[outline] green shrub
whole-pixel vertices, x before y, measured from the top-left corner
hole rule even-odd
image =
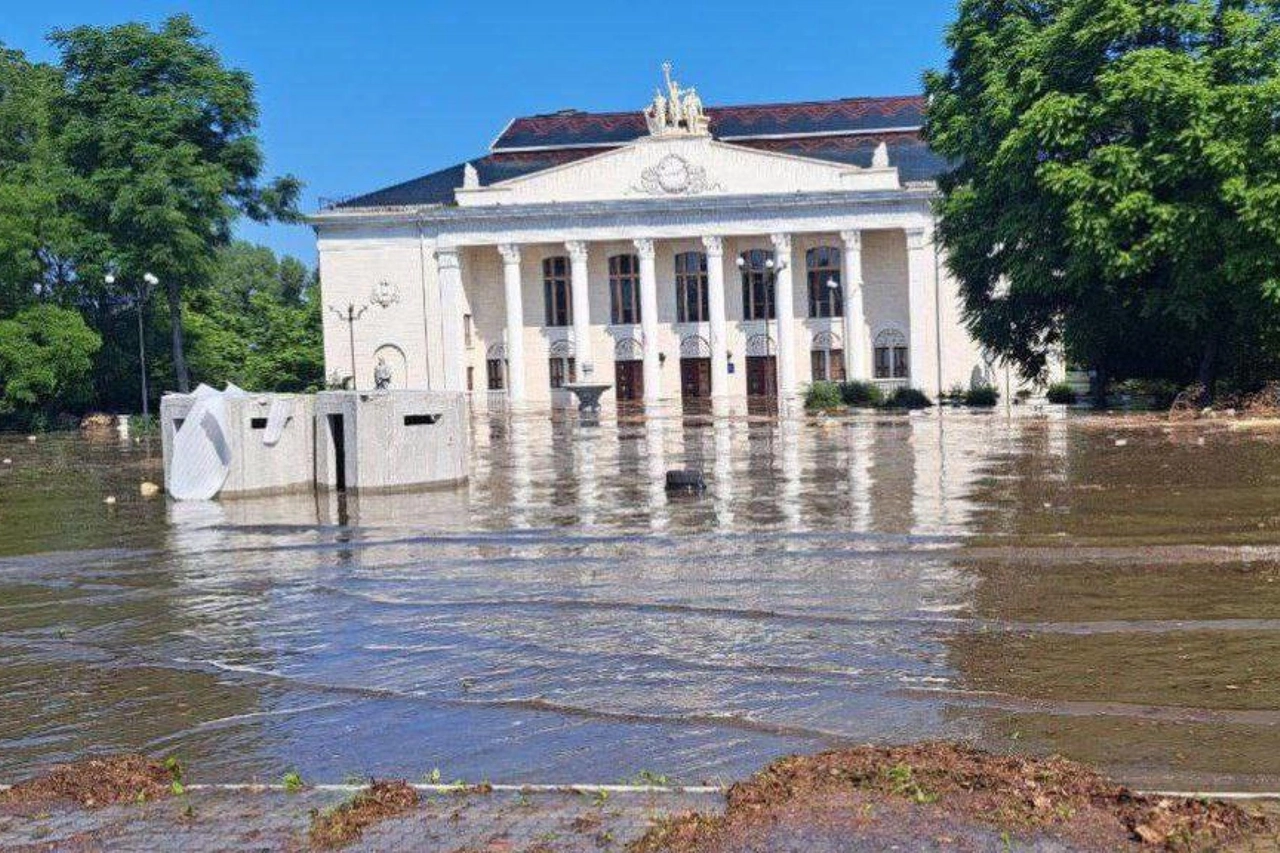
[[[964,403],[969,406],[974,407],[994,407],[997,403],[999,394],[994,387],[987,385],[982,385],[969,388],[964,394]]]
[[[828,381],[816,381],[811,384],[806,394],[805,401],[805,409],[812,411],[828,411],[842,407],[843,401],[840,387],[836,383]]]
[[[839,384],[839,391],[845,405],[852,407],[877,407],[884,404],[884,395],[880,387],[869,381],[847,381]]]
[[[913,410],[927,408],[933,405],[932,401],[920,390],[908,387],[904,387],[895,391],[883,404],[885,408]]]
[[[1049,386],[1047,390],[1047,396],[1048,402],[1055,404],[1066,404],[1068,405],[1077,403],[1077,395],[1073,387],[1069,384],[1065,382],[1058,382]]]

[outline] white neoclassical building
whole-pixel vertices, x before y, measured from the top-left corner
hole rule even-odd
[[[861,378],[892,386],[911,384],[931,394],[989,375],[990,366],[961,323],[957,292],[933,239],[934,178],[943,164],[920,139],[923,103],[920,97],[868,98],[705,109],[696,91],[679,87],[667,70],[665,85],[644,111],[598,114],[570,110],[512,120],[481,158],[326,207],[310,219],[317,232],[325,315],[326,368],[332,378],[354,376],[356,387],[373,387],[376,372],[393,386],[472,391],[477,404],[555,405],[573,380],[612,383],[617,401],[717,401],[734,409],[752,399],[794,401],[814,379]]]

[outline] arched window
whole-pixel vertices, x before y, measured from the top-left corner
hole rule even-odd
[[[814,336],[811,352],[812,377],[814,381],[844,381],[846,377],[844,366],[844,356],[841,339],[832,332],[823,332]]]
[[[503,390],[506,386],[507,362],[507,355],[505,346],[501,344],[496,344],[489,347],[486,355],[487,383],[488,390]]]
[[[615,325],[639,324],[641,320],[640,313],[639,257],[633,254],[611,256],[608,260],[609,277],[611,298],[611,322]]]
[[[874,360],[874,377],[878,379],[897,378],[908,378],[910,374],[907,340],[905,335],[899,330],[890,328],[883,330],[876,335],[873,348]]]
[[[566,340],[553,342],[549,350],[549,365],[550,387],[555,389],[576,381],[575,351],[572,343]]]
[[[841,253],[836,247],[821,246],[809,250],[806,254],[806,261],[809,303],[809,316],[815,318],[828,318],[841,317],[843,313],[843,303],[841,283]]]
[[[752,249],[742,254],[741,272],[743,297],[743,315],[745,320],[767,320],[775,318],[774,289],[774,253],[768,250]]]
[[[573,323],[570,281],[570,260],[562,255],[543,259],[543,272],[546,325],[550,327],[560,327],[569,326]]]
[[[708,268],[707,254],[700,252],[691,251],[674,255],[678,323],[697,323],[709,321],[707,272]]]

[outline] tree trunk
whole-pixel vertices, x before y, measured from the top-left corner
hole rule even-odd
[[[1214,401],[1218,365],[1217,360],[1218,348],[1218,339],[1215,334],[1206,344],[1198,370],[1197,380],[1203,389],[1200,406],[1208,406]]]
[[[190,389],[189,373],[185,359],[181,309],[180,290],[177,282],[171,280],[166,283],[171,329],[171,343],[173,366],[175,376],[179,392],[188,393]]]

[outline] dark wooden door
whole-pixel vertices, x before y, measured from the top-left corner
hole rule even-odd
[[[748,397],[775,398],[777,391],[775,357],[771,356],[748,356],[746,360],[747,376],[747,393]]]
[[[711,358],[682,358],[680,363],[681,369],[681,392],[683,400],[711,398]]]
[[[618,401],[639,401],[644,399],[643,361],[620,361],[615,363],[615,379],[616,397]]]

